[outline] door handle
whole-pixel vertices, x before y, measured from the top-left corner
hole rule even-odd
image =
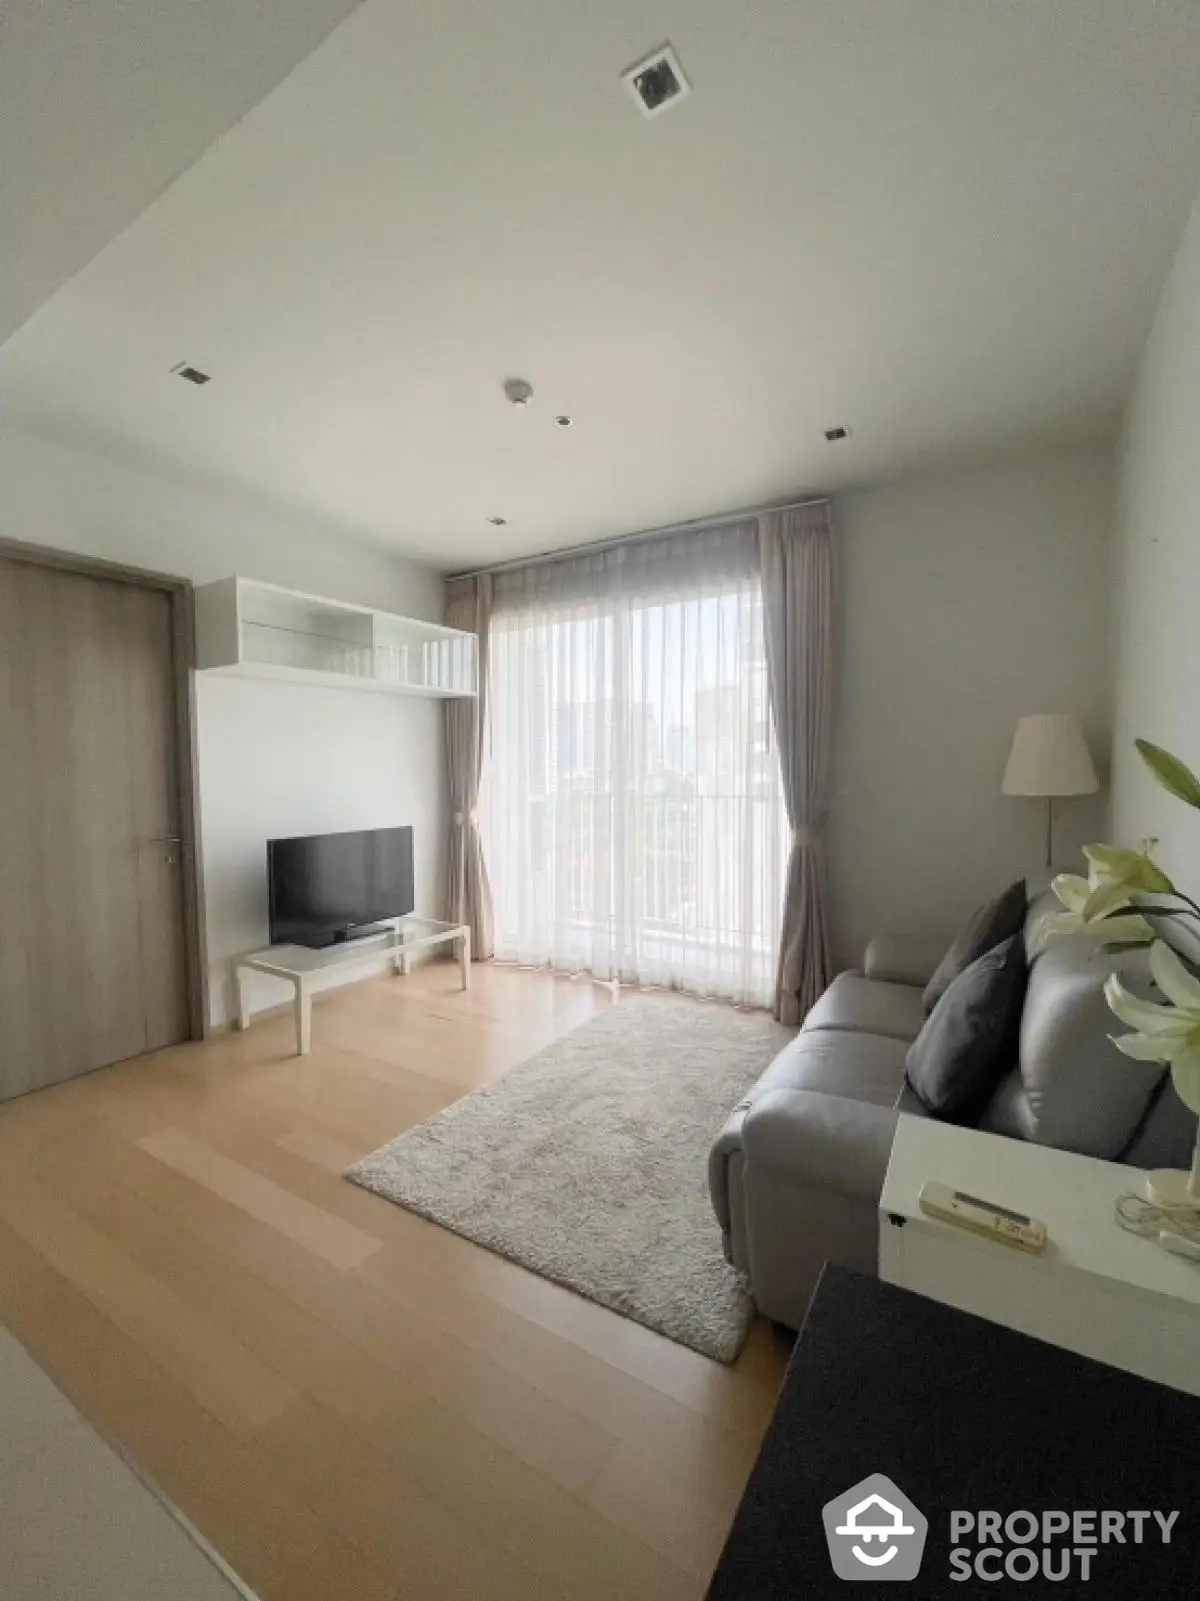
[[[146,845],[160,845],[166,847],[166,864],[175,865],[178,859],[176,847],[182,847],[183,841],[182,836],[172,835],[152,838],[146,841]]]

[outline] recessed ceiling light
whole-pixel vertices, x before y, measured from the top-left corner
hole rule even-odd
[[[172,374],[177,375],[196,385],[201,386],[211,381],[211,375],[205,373],[188,362],[181,362],[171,369]]]
[[[503,516],[497,515],[492,515],[487,518],[488,523],[494,526],[499,527],[507,525],[508,519]]]
[[[838,426],[824,430],[824,436],[828,442],[837,442],[842,441],[850,437],[851,431],[848,426]]]
[[[691,88],[672,46],[667,42],[620,75],[644,116],[648,118],[656,117],[688,96]]]
[[[556,425],[564,429],[572,426],[573,422],[573,418],[568,414],[558,414],[555,418]]]

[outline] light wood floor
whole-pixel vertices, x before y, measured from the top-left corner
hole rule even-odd
[[[401,979],[360,983],[316,1002],[312,1056],[293,1058],[289,1020],[266,1018],[247,1033],[164,1051],[0,1107],[0,1315],[89,1419],[128,1449],[252,1587],[270,1601],[485,1601],[489,1598],[688,1601],[702,1596],[770,1412],[788,1351],[761,1323],[736,1367],[722,1368],[352,1186],[339,1175],[350,1161],[520,1061],[612,1002],[593,985],[477,965],[470,994],[460,993],[454,968],[438,962]]]

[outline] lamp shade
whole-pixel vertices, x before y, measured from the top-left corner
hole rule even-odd
[[[1016,796],[1053,797],[1092,794],[1099,788],[1098,777],[1077,717],[1068,713],[1031,715],[1019,718],[1002,782],[1002,793]]]

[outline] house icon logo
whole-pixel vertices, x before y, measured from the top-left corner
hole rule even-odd
[[[928,1529],[927,1519],[891,1480],[882,1474],[874,1474],[826,1504],[822,1513],[832,1566],[839,1578],[855,1581],[908,1581],[918,1576]]]

